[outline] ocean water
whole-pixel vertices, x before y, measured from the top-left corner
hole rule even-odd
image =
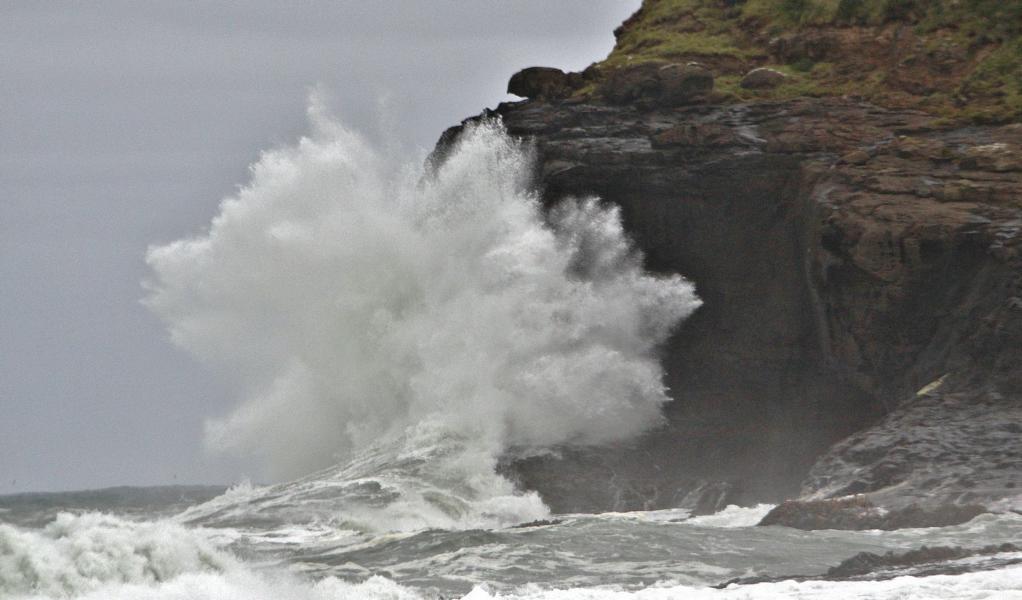
[[[439,599],[661,599],[860,598],[905,599],[1022,598],[1022,563],[1022,552],[958,561],[964,574],[921,576],[893,573],[859,581],[785,581],[712,588],[735,577],[817,575],[856,553],[914,549],[922,545],[957,545],[972,547],[1019,540],[1022,535],[1022,515],[984,515],[960,526],[883,532],[799,531],[781,527],[755,527],[770,506],[730,507],[713,516],[691,517],[683,510],[554,516],[543,522],[521,526],[366,530],[328,517],[323,493],[313,518],[296,518],[310,499],[310,481],[267,487],[238,486],[224,495],[172,516],[145,518],[136,506],[129,516],[77,511],[69,498],[64,511],[44,525],[31,527],[0,524],[0,598],[178,599]],[[181,492],[168,487],[161,502],[176,506]],[[333,494],[340,514],[348,503],[343,494]],[[116,498],[127,490],[108,491],[111,504],[125,505]],[[326,490],[341,482],[325,480],[311,487]],[[161,503],[150,500],[145,509],[162,513]],[[33,507],[22,504],[16,509],[23,518]],[[0,506],[10,511],[11,498],[0,498]],[[47,498],[49,505],[62,503],[60,496]]]
[[[659,424],[668,400],[656,351],[675,326],[701,304],[691,284],[678,275],[651,275],[623,229],[617,210],[595,198],[566,198],[549,212],[542,211],[533,183],[531,149],[506,135],[498,121],[471,126],[440,166],[397,160],[337,123],[314,101],[310,109],[311,132],[292,146],[266,152],[252,168],[250,181],[223,204],[205,232],[149,250],[145,303],[165,322],[172,341],[233,383],[239,402],[230,414],[210,417],[205,436],[210,451],[259,457],[272,484],[211,488],[114,489],[87,493],[0,498],[0,598],[389,599],[944,598],[1022,598],[1022,552],[959,561],[959,574],[890,573],[861,581],[824,581],[817,576],[859,551],[911,550],[922,545],[980,546],[1022,540],[1022,515],[984,515],[957,527],[881,532],[808,532],[756,525],[770,506],[730,507],[715,515],[692,517],[683,510],[589,515],[553,515],[536,492],[520,489],[495,471],[499,459],[567,445],[592,445],[625,440]],[[711,587],[737,577],[816,576],[809,580]]]

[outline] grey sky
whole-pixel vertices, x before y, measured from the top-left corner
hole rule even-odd
[[[140,305],[145,246],[197,232],[213,217],[219,200],[247,179],[247,167],[261,150],[291,141],[303,131],[308,88],[321,83],[342,120],[375,135],[386,129],[406,148],[429,148],[444,128],[504,99],[507,78],[516,69],[538,63],[577,70],[606,55],[613,43],[612,29],[638,7],[639,0],[436,0],[210,3],[154,2],[9,2],[0,6],[0,493],[129,484],[235,481],[254,466],[204,454],[201,443],[203,419],[226,412],[235,399],[192,359],[170,345],[158,321]]]

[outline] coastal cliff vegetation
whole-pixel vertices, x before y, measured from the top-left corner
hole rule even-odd
[[[924,110],[952,122],[1003,123],[1022,118],[1022,1],[989,0],[645,0],[641,9],[614,32],[618,42],[608,58],[590,68],[589,84],[578,92],[584,96],[598,90],[598,82],[617,70],[644,63],[698,62],[712,70],[716,78],[715,101],[783,100],[798,97],[851,96],[891,108]],[[741,85],[742,76],[756,67],[767,67],[788,76],[777,85],[752,89]]]

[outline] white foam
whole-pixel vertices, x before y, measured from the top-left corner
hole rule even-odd
[[[222,574],[198,573],[187,574],[157,585],[133,584],[106,584],[75,598],[82,600],[330,600],[423,600],[423,596],[411,589],[399,585],[382,577],[372,577],[361,583],[348,583],[335,578],[329,578],[313,583],[285,574],[278,573],[272,577],[242,569]],[[17,596],[17,600],[40,600],[56,597],[44,595]]]
[[[135,522],[97,513],[76,516],[64,513],[42,530],[29,530],[0,524],[0,597],[22,600],[26,598],[151,599],[226,600],[284,598],[299,600],[417,600],[433,596],[380,577],[370,577],[359,582],[347,582],[331,577],[316,581],[278,569],[259,570],[235,559],[210,540],[206,530],[189,529],[170,521]],[[730,587],[722,590],[667,581],[639,589],[624,589],[611,586],[558,589],[531,584],[515,590],[497,592],[483,584],[464,596],[465,600],[659,600],[682,598],[694,600],[867,599],[889,600],[1022,599],[1022,566],[1017,565],[995,570],[951,576],[903,577],[887,581],[861,582],[791,581]],[[515,563],[511,547],[494,563],[479,562],[478,568],[500,573],[502,565]],[[446,560],[443,555],[423,560]],[[1018,552],[1001,558],[1018,558]]]
[[[58,596],[80,594],[110,583],[129,583],[148,584],[170,580],[187,572],[221,572],[236,566],[236,561],[197,530],[188,529],[169,521],[132,522],[108,515],[93,513],[78,516],[61,512],[52,523],[40,530],[27,530],[0,523],[0,596],[33,593]]]
[[[950,576],[902,577],[886,581],[858,582],[790,581],[742,586],[733,585],[723,590],[664,582],[643,589],[627,590],[612,587],[552,589],[531,585],[512,592],[496,592],[486,585],[476,587],[460,600],[841,600],[1022,600],[1022,565],[1004,569]],[[242,568],[235,568],[223,573],[188,573],[160,583],[107,583],[75,597],[81,600],[274,600],[282,598],[293,600],[423,600],[434,597],[376,575],[356,584],[330,577],[314,582],[284,573],[261,573]],[[22,600],[64,597],[61,593],[37,594],[11,595],[12,599]]]
[[[912,577],[900,577],[892,580],[867,582],[791,581],[740,586],[734,585],[722,590],[702,587],[682,586],[665,583],[635,591],[606,588],[581,588],[558,590],[547,590],[531,587],[509,594],[493,593],[479,586],[461,600],[726,600],[1022,600],[1022,566],[1013,566],[1005,569],[950,576]]]
[[[687,524],[708,527],[733,528],[756,526],[776,505],[768,504],[759,504],[753,507],[740,507],[733,504],[714,514],[694,517],[684,522]]]
[[[272,478],[290,478],[355,459],[383,444],[404,444],[394,457],[400,460],[429,452],[434,485],[476,505],[464,515],[494,515],[494,523],[538,518],[532,497],[517,495],[493,470],[504,449],[608,442],[633,436],[661,420],[660,407],[667,399],[655,350],[676,322],[700,305],[691,285],[678,276],[655,277],[642,271],[642,260],[623,232],[618,211],[593,199],[569,200],[545,216],[529,183],[533,165],[527,148],[508,137],[496,121],[469,127],[435,173],[396,164],[330,118],[314,103],[310,110],[313,132],[293,147],[267,152],[252,168],[252,181],[235,196],[224,200],[207,233],[150,249],[146,258],[154,273],[146,303],[166,322],[173,341],[234,380],[244,400],[232,414],[209,422],[206,439],[212,448],[265,458]],[[429,514],[435,507],[417,506],[410,514]],[[459,447],[458,452],[433,452],[436,446]],[[425,524],[446,526],[440,515]]]
[[[695,525],[704,527],[735,528],[756,526],[776,505],[768,504],[759,504],[753,507],[740,507],[736,505],[730,505],[714,514],[692,517],[690,509],[669,509],[650,511],[606,512],[595,515],[585,515],[579,514],[563,516],[567,518],[583,518],[620,519],[653,522],[683,523],[687,525]]]

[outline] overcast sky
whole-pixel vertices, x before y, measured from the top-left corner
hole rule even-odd
[[[42,2],[9,0],[0,6],[0,493],[123,485],[234,481],[257,470],[250,464],[207,455],[202,448],[203,420],[225,413],[237,399],[191,358],[171,345],[159,322],[141,304],[145,247],[200,231],[215,213],[219,201],[247,179],[247,167],[262,150],[292,141],[303,132],[308,90],[320,84],[342,120],[375,136],[388,129],[405,148],[429,148],[446,127],[506,99],[506,80],[518,68],[539,64],[577,70],[607,55],[613,44],[612,30],[638,6],[640,0],[364,0],[225,2]]]

